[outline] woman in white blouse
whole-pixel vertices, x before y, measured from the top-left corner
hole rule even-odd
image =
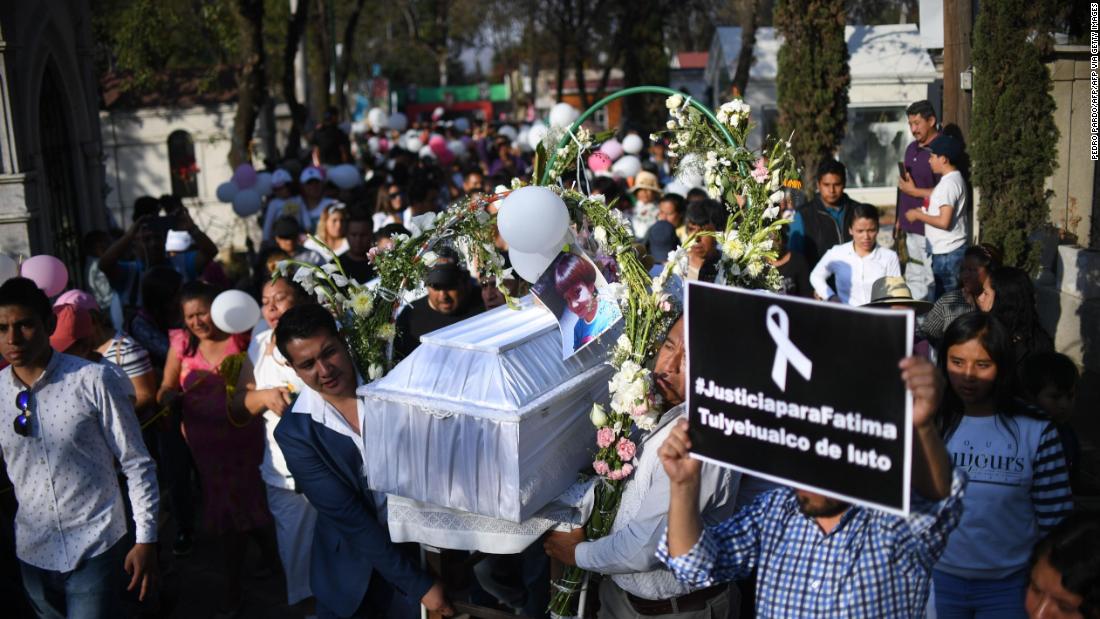
[[[810,274],[810,281],[816,296],[821,299],[856,306],[864,305],[871,300],[871,289],[874,282],[883,276],[901,276],[899,261],[894,251],[877,246],[876,238],[879,230],[878,211],[872,205],[857,203],[849,212],[849,232],[853,241],[833,246],[825,253]],[[829,286],[828,280],[831,275],[834,279],[835,290]]]

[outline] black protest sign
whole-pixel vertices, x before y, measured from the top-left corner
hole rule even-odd
[[[908,514],[911,440],[911,398],[900,376],[898,362],[912,351],[913,313],[905,310],[858,308],[692,282],[687,290],[688,404],[693,455],[784,484],[897,513]]]

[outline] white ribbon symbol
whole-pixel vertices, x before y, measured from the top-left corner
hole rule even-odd
[[[795,369],[804,379],[809,380],[812,372],[812,362],[790,341],[788,333],[789,327],[789,317],[782,308],[773,305],[768,308],[766,314],[766,325],[769,335],[777,346],[771,377],[777,386],[784,392],[787,374],[787,364],[792,365]]]

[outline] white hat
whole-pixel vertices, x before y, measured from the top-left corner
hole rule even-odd
[[[318,168],[313,166],[309,166],[302,171],[298,181],[304,184],[310,181],[324,181],[324,173]]]
[[[191,246],[193,241],[189,232],[181,230],[168,230],[166,238],[165,249],[166,252],[180,252],[188,250]]]
[[[281,168],[272,173],[271,184],[274,187],[278,187],[289,183],[292,181],[292,177],[289,172]]]

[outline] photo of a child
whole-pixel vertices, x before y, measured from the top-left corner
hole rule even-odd
[[[554,260],[531,289],[537,299],[557,317],[563,340],[563,359],[571,356],[612,327],[622,316],[617,304],[613,299],[601,298],[599,290],[606,286],[606,281],[593,262],[579,253],[562,252]]]

